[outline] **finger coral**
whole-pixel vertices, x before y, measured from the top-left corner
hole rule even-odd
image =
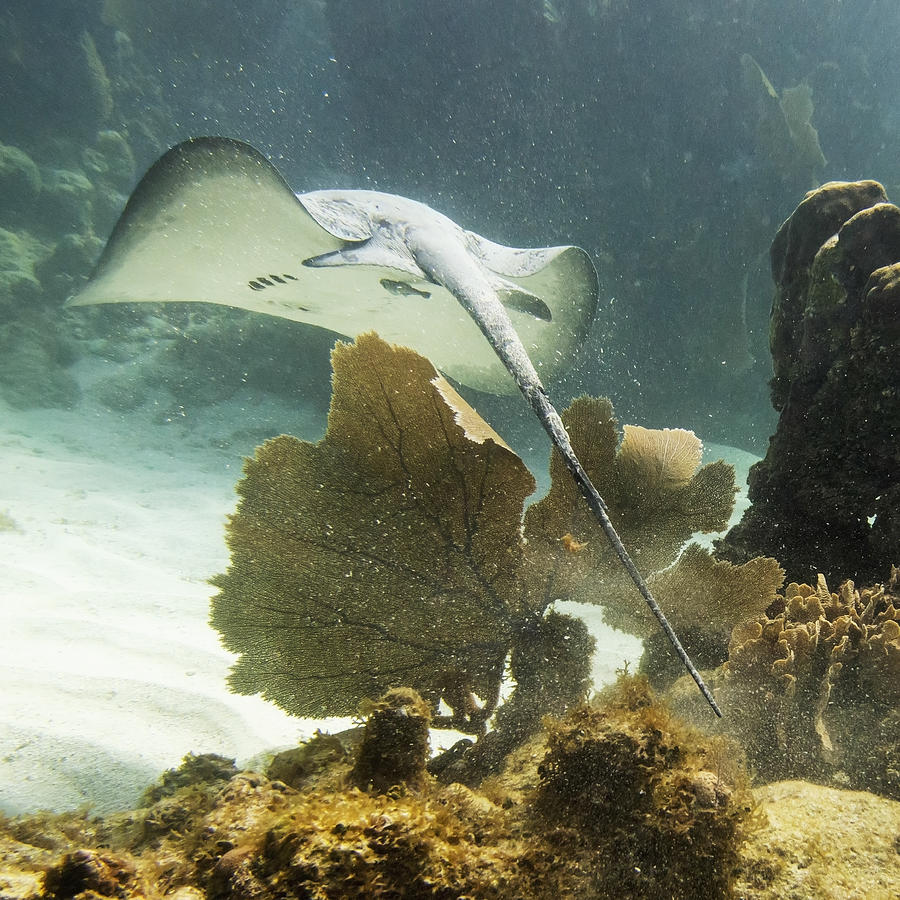
[[[784,592],[783,611],[771,617],[764,615],[734,628],[728,658],[720,677],[713,679],[725,709],[734,711],[721,725],[739,739],[747,751],[749,760],[761,779],[803,778],[816,781],[828,780],[900,799],[900,594],[900,574],[896,568],[891,583],[858,591],[851,580],[844,582],[835,594],[820,575],[816,587],[791,583]]]

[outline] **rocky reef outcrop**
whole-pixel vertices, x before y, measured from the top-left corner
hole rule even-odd
[[[772,402],[781,415],[765,458],[750,470],[749,493],[753,507],[718,545],[717,555],[739,563],[759,554],[776,557],[792,578],[814,579],[819,572],[832,579],[850,577],[865,582],[885,579],[900,555],[900,453],[896,437],[900,428],[900,208],[889,202],[881,185],[872,180],[852,183],[831,182],[809,193],[780,229],[771,247],[772,272],[777,286],[772,311],[770,342],[773,359]]]
[[[0,80],[4,94],[4,117],[0,134],[0,397],[14,407],[71,407],[77,403],[81,390],[71,368],[79,355],[78,336],[60,313],[60,306],[91,269],[132,185],[139,159],[156,152],[163,144],[162,131],[168,120],[154,79],[144,76],[129,37],[104,25],[98,10],[37,4],[11,4],[0,13],[4,41],[0,59]]]

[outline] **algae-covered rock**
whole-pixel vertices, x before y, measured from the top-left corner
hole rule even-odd
[[[144,404],[150,395],[150,387],[147,383],[145,375],[139,368],[132,366],[124,373],[119,373],[98,379],[90,388],[90,393],[100,401],[107,408],[121,412],[134,410]]]
[[[61,235],[52,250],[35,267],[35,272],[40,281],[46,302],[54,304],[62,304],[69,295],[74,292],[83,277],[88,274],[98,258],[103,247],[103,241],[91,231],[85,232],[69,232]]]
[[[208,899],[259,896],[274,898],[315,897],[364,897],[368,898],[427,897],[445,898],[462,897],[497,898],[517,896],[547,897],[551,895],[526,870],[520,874],[518,854],[532,856],[520,843],[492,827],[503,814],[498,810],[478,812],[472,804],[461,805],[454,793],[417,798],[410,795],[372,795],[353,789],[333,794],[316,792],[286,797],[281,809],[270,818],[265,829],[234,836],[240,843],[219,857],[208,879]]]
[[[132,862],[115,855],[87,849],[78,849],[67,855],[58,863],[49,869],[44,878],[43,897],[49,900],[68,900],[78,895],[120,898],[134,882],[135,872]]]
[[[363,789],[383,792],[397,786],[420,789],[424,784],[429,753],[429,730],[431,722],[431,709],[418,693],[408,688],[393,688],[375,702],[367,704],[368,714],[362,740],[356,754],[356,761],[350,776],[352,783]]]
[[[112,114],[114,103],[111,83],[104,63],[97,49],[96,44],[90,32],[85,30],[80,34],[79,45],[82,54],[84,78],[87,89],[82,97],[83,115],[98,128],[104,124]]]
[[[13,312],[17,314],[41,294],[41,285],[35,272],[35,264],[49,252],[48,247],[26,232],[16,232],[0,228],[0,321],[12,317]]]
[[[288,402],[327,411],[330,385],[327,375],[334,335],[325,330],[205,304],[184,304],[180,310],[170,306],[160,315],[129,305],[89,308],[85,312],[101,317],[105,334],[113,336],[103,341],[97,352],[114,359],[131,359],[140,371],[136,376],[145,383],[170,392],[172,405],[191,411],[224,401],[240,390],[281,396]],[[127,381],[132,376],[130,371],[123,373]]]
[[[41,194],[40,209],[45,228],[56,234],[68,232],[82,233],[90,230],[92,219],[92,201],[95,190],[94,185],[81,170],[58,168],[45,168],[42,172],[44,189]]]
[[[272,759],[265,771],[267,777],[276,781],[280,781],[293,788],[300,789],[326,770],[335,768],[342,763],[350,764],[352,760],[351,748],[358,747],[361,740],[361,729],[356,728],[337,735],[317,731],[313,737],[298,747],[279,752]]]
[[[592,874],[589,883],[598,896],[713,898],[731,896],[731,888],[740,866],[739,848],[746,836],[762,823],[754,815],[754,805],[737,749],[720,738],[707,738],[674,717],[651,693],[645,680],[626,677],[591,705],[577,708],[550,727],[547,754],[539,769],[538,812],[560,832],[555,839]]]
[[[157,784],[147,789],[142,799],[149,806],[166,797],[172,796],[183,787],[200,784],[211,784],[228,781],[237,773],[234,759],[229,759],[216,754],[200,754],[188,753],[178,768],[169,770],[162,775]]]
[[[0,392],[9,404],[19,409],[56,407],[71,408],[78,400],[81,394],[78,382],[67,368],[73,360],[72,344],[53,328],[42,328],[35,324],[25,324],[14,321],[7,324],[0,324]]]
[[[136,167],[135,157],[130,145],[124,135],[117,130],[100,130],[97,135],[96,146],[97,152],[102,155],[105,166],[105,174],[115,186],[122,190],[129,190],[134,182]]]
[[[345,777],[351,764],[344,752],[320,761],[297,790],[253,772],[241,772],[222,782],[228,768],[205,756],[190,758],[151,807],[98,818],[82,813],[32,816],[0,823],[0,886],[10,900],[83,896],[128,900],[331,897],[549,900],[570,897],[694,900],[701,897],[796,898],[843,897],[894,898],[900,885],[900,858],[895,851],[900,804],[865,794],[785,782],[749,791],[738,753],[720,738],[711,740],[678,721],[651,696],[642,680],[626,679],[595,702],[552,722],[509,758],[503,772],[482,788],[439,784],[425,774],[415,791],[403,786],[384,792],[359,790]]]

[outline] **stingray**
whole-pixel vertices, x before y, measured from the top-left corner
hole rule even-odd
[[[718,707],[614,529],[605,504],[572,449],[567,432],[541,381],[568,363],[590,328],[598,298],[597,274],[587,253],[575,246],[516,249],[485,239],[422,203],[396,195],[366,190],[324,190],[295,194],[275,167],[252,146],[230,138],[210,137],[187,140],[168,151],[149,170],[131,195],[87,284],[67,302],[71,306],[111,303],[186,301],[218,303],[298,321],[352,337],[370,331],[424,354],[442,371],[464,384],[495,393],[521,392],[532,406],[622,563],[716,715]]]

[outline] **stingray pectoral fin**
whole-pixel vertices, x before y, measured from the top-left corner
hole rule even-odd
[[[516,389],[477,327],[450,292],[427,278],[410,255],[401,235],[376,238],[369,217],[373,197],[401,227],[422,214],[421,206],[403,198],[355,191],[319,192],[296,196],[275,168],[252,146],[229,138],[195,138],[174,147],[150,168],[131,196],[89,281],[69,301],[70,306],[110,303],[201,301],[223,304],[303,322],[352,337],[369,330],[426,355],[447,374],[473,387],[501,393]],[[571,352],[585,336],[596,306],[596,274],[584,251],[569,247],[515,250],[467,234],[467,249],[489,270],[547,306],[550,319],[537,301],[513,296],[509,312],[543,378],[571,359]],[[397,291],[396,285],[402,282],[412,289]]]
[[[139,302],[204,301],[260,312],[324,328],[351,338],[373,329],[387,340],[412,347],[432,359],[438,367],[459,380],[485,390],[509,390],[510,379],[473,322],[449,292],[421,277],[422,273],[400,254],[372,254],[352,191],[328,207],[332,228],[356,239],[352,241],[319,224],[273,166],[250,145],[224,138],[197,138],[175,146],[150,168],[131,196],[88,282],[68,302],[69,306]],[[367,249],[370,255],[349,265],[343,254]],[[309,259],[331,262],[327,265],[302,265]],[[398,294],[395,284],[406,283],[411,290]]]
[[[589,255],[581,248],[569,245],[532,248],[517,248],[499,244],[468,230],[465,235],[469,250],[486,269],[500,277],[498,286],[501,291],[513,285],[519,287],[527,294],[538,298],[549,309],[551,320],[562,322],[562,326],[578,343],[586,336],[595,315],[598,301],[599,286],[597,274]],[[522,301],[522,311],[538,318],[546,317],[535,312],[535,304]],[[502,298],[512,309],[517,305]]]
[[[508,391],[514,385],[475,325],[449,292],[425,279],[399,251],[350,263],[340,254],[369,247],[355,192],[345,192],[327,206],[330,230],[317,221],[265,157],[245,143],[224,138],[197,138],[175,146],[151,167],[132,194],[89,281],[68,302],[69,306],[139,302],[206,301],[274,315],[353,337],[373,329],[390,341],[406,345],[431,358],[439,368],[461,381],[484,390]],[[328,260],[330,265],[302,265],[309,259]],[[395,284],[405,283],[411,289],[398,294]]]
[[[542,379],[552,379],[563,367],[572,365],[573,356],[588,334],[597,309],[599,288],[597,273],[587,253],[575,245],[519,251],[529,260],[528,264],[516,268],[518,272],[529,271],[528,275],[504,273],[503,283],[498,292],[522,341]],[[522,294],[503,297],[504,285],[518,286]]]
[[[302,266],[302,260],[342,249],[347,243],[321,227],[304,208],[276,169],[251,145],[225,138],[197,138],[175,146],[151,167],[132,194],[88,283],[67,302],[71,307],[105,303],[203,301],[224,304],[319,325],[345,333],[343,319],[335,313],[334,295],[341,290],[320,272]]]

